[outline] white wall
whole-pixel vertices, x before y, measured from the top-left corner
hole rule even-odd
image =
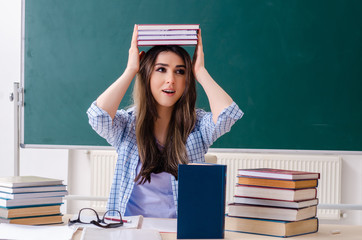
[[[13,90],[13,82],[20,82],[20,63],[21,29],[21,0],[0,0],[0,107],[1,111],[0,124],[0,176],[6,176],[13,175],[14,171],[13,160],[13,153],[14,149],[13,142],[14,138],[13,131],[14,127],[13,120],[13,103],[9,101],[9,95]],[[37,175],[64,179],[66,184],[68,180],[68,167],[69,169],[69,178],[74,185],[70,184],[69,189],[72,194],[85,194],[89,193],[88,183],[84,185],[79,184],[80,178],[89,183],[89,172],[87,160],[87,155],[84,151],[70,150],[68,158],[68,150],[34,149],[22,149],[20,154],[21,162],[20,175]],[[362,154],[356,155],[343,155],[342,188],[342,203],[357,204],[362,204]],[[344,211],[347,213],[346,217],[340,221],[341,223],[362,225],[362,215],[361,211]]]
[[[20,82],[21,56],[21,0],[0,0],[0,107],[1,111],[0,122],[0,176],[9,176],[14,175],[14,104],[9,100],[9,96],[13,89],[13,82]],[[68,150],[30,149],[21,149],[20,154],[20,175],[36,175],[61,179],[67,184],[68,156]]]
[[[0,154],[1,152],[0,162],[1,166],[0,171],[0,175],[9,175],[13,174],[13,161],[12,163],[13,155],[13,126],[14,128],[13,119],[13,106],[9,99],[9,94],[12,90],[13,82],[19,82],[20,76],[20,26],[21,22],[20,13],[20,1],[0,1],[0,107],[1,111],[0,124]]]
[[[362,205],[362,155],[343,155],[342,158],[343,159],[342,164],[342,176],[341,203],[348,204],[358,204]],[[337,223],[348,224],[353,224],[362,225],[362,210],[342,210],[342,219]],[[321,221],[327,223],[329,221]],[[332,223],[336,223],[336,221],[332,221]]]
[[[89,153],[89,151],[85,150],[69,150],[69,162],[68,175],[69,187],[68,189],[70,193],[74,195],[87,196],[91,196],[91,163]],[[68,201],[67,212],[70,213],[74,213],[78,212],[82,208],[87,207],[91,207],[91,202],[84,200],[72,200]]]

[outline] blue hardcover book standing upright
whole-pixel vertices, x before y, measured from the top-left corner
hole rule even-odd
[[[178,176],[178,206],[177,229],[177,239],[220,239],[224,238],[225,218],[225,204],[226,182],[226,165],[208,164],[191,164],[187,165],[179,165]]]

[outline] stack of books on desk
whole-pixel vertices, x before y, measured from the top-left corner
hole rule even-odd
[[[318,220],[316,216],[318,200],[317,197],[317,187],[320,174],[311,172],[294,171],[277,169],[264,168],[262,169],[238,169],[238,183],[235,190],[234,202],[228,205],[229,210],[226,219],[226,230],[243,232],[283,237],[287,237],[316,232],[318,231]]]
[[[62,223],[62,213],[61,215],[60,207],[63,202],[63,198],[67,193],[66,186],[64,185],[62,180],[32,176],[17,176],[15,177],[0,177],[0,223],[9,223],[31,225],[38,225]]]
[[[199,24],[171,24],[167,25],[157,24],[139,24],[138,27],[138,46],[143,46],[166,45],[197,45],[197,32],[199,28]]]

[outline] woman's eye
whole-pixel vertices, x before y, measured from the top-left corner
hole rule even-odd
[[[180,69],[175,72],[178,74],[184,75],[185,74],[185,70],[184,69]]]
[[[163,67],[158,67],[160,68],[156,68],[156,71],[160,72],[164,72],[167,70]]]

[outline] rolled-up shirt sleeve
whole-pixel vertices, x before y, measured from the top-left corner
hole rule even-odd
[[[231,130],[231,128],[235,123],[238,120],[243,117],[243,113],[235,102],[232,103],[219,114],[216,125],[213,121],[211,112],[205,112],[200,114],[204,116],[202,116],[200,124],[200,130],[204,143],[207,148],[213,144],[219,137]]]
[[[107,140],[107,142],[113,146],[115,146],[117,142],[120,142],[123,135],[127,128],[128,123],[131,115],[125,110],[118,110],[113,120],[109,114],[104,110],[97,106],[95,100],[91,105],[89,109],[87,110],[87,114],[89,119],[89,123],[91,126],[99,135]]]

